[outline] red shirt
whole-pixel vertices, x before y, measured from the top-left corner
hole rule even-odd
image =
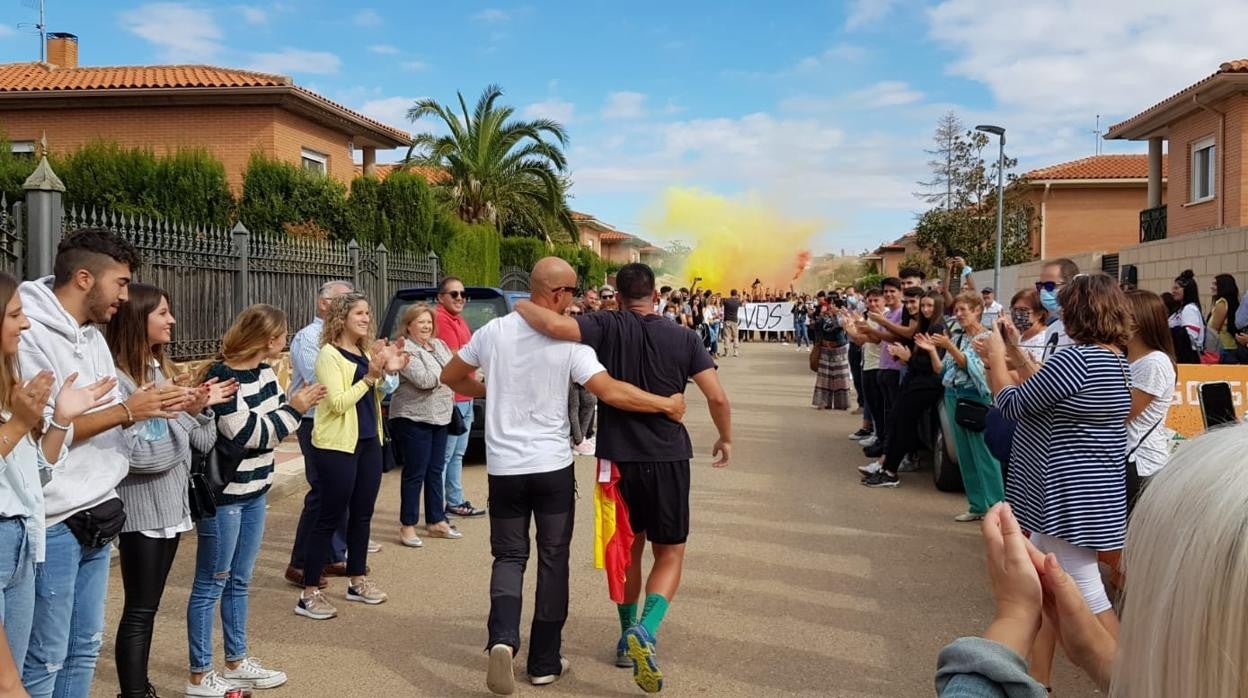
[[[461,315],[454,315],[447,311],[443,305],[439,304],[435,310],[437,330],[436,334],[438,338],[445,342],[452,352],[456,352],[469,342],[471,335],[470,327]],[[456,402],[471,401],[472,397],[455,393]]]

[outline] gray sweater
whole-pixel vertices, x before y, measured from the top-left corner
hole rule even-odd
[[[196,416],[181,413],[167,421],[168,431],[164,438],[150,442],[142,437],[147,422],[141,421],[124,430],[129,456],[129,473],[117,487],[117,493],[124,503],[127,516],[122,532],[134,532],[163,529],[176,526],[190,515],[187,497],[192,444],[199,451],[209,451],[215,444],[217,434],[216,425],[211,410]],[[135,383],[122,371],[117,372],[122,400],[127,398],[137,389]],[[159,371],[155,371],[156,381],[165,380]]]
[[[405,350],[412,356],[409,363],[400,373],[400,382],[391,399],[389,414],[391,418],[402,418],[438,426],[449,424],[454,403],[454,395],[451,389],[440,382],[441,369],[452,359],[452,352],[442,340],[435,338],[431,340],[433,352],[426,350],[410,340],[404,343]]]

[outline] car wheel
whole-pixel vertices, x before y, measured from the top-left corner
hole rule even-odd
[[[948,492],[958,492],[963,491],[964,485],[959,467],[955,458],[950,456],[950,450],[954,447],[946,439],[944,429],[937,431],[932,452],[933,478],[936,488],[941,491]]]

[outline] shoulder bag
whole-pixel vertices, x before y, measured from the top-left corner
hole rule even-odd
[[[124,505],[121,499],[114,497],[88,509],[77,512],[65,520],[66,525],[82,546],[97,549],[107,547],[121,531],[126,520]]]
[[[451,419],[448,425],[448,434],[452,436],[460,436],[467,433],[468,429],[463,416],[460,412],[457,405],[453,401],[452,408]],[[429,354],[440,368],[445,368],[445,365],[438,358],[436,352],[431,352],[417,345],[418,349]]]
[[[1126,457],[1126,490],[1128,516],[1133,509],[1137,499],[1141,494],[1147,483],[1147,478],[1139,475],[1137,463],[1135,455],[1139,448],[1160,425],[1165,419],[1164,415],[1148,430],[1128,453]]]
[[[956,403],[954,418],[956,424],[970,431],[977,432],[984,432],[987,426],[986,422],[989,406],[977,400],[966,398],[957,398]],[[958,345],[959,351],[966,355],[965,332],[959,332]]]

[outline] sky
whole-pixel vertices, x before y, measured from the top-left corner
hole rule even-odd
[[[730,197],[756,196],[792,217],[818,221],[814,251],[857,253],[905,234],[926,206],[917,198],[937,118],[952,109],[968,126],[990,122],[1007,128],[1007,153],[1020,159],[1019,172],[1095,154],[1097,114],[1102,131],[1216,71],[1222,61],[1245,57],[1241,28],[1248,25],[1248,4],[1211,0],[1052,0],[1041,2],[880,0],[753,2],[712,1],[422,2],[279,0],[261,3],[47,0],[47,30],[78,34],[81,65],[200,63],[283,73],[308,88],[410,133],[431,130],[432,123],[411,124],[404,112],[423,96],[451,103],[461,91],[470,107],[486,84],[498,83],[519,117],[554,117],[568,127],[572,207],[630,233],[660,241],[647,224],[669,187],[695,188]],[[0,62],[37,60],[36,0],[0,0]],[[1103,152],[1144,152],[1143,143],[1105,141]],[[382,163],[402,156],[379,152]]]

